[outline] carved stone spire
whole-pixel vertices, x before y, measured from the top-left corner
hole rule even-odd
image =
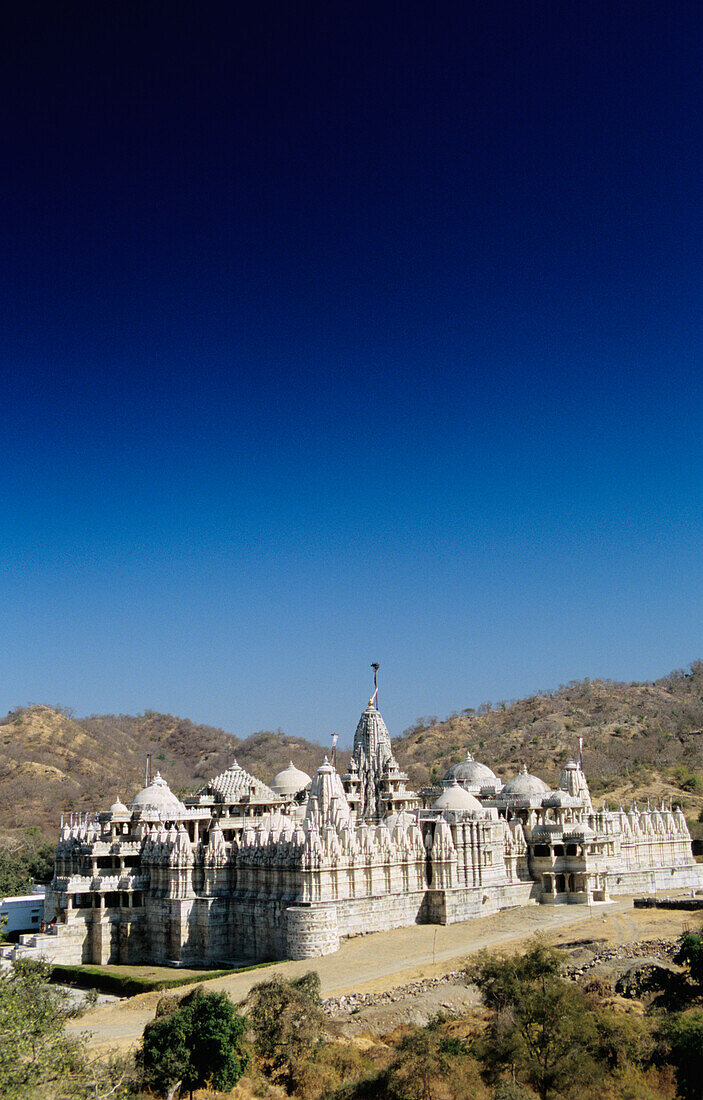
[[[393,759],[389,733],[381,715],[376,706],[377,694],[376,668],[374,668],[374,693],[367,707],[362,713],[355,733],[352,758],[356,764],[360,781],[359,788],[360,799],[358,813],[359,820],[370,821],[379,821],[383,815],[381,800],[381,782],[386,765]]]

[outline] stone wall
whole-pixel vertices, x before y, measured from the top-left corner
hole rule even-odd
[[[644,892],[651,893],[675,889],[694,889],[703,888],[703,865],[692,862],[686,865],[673,868],[653,868],[629,871],[608,871],[605,875],[608,893],[612,896],[636,894]]]
[[[676,910],[695,911],[703,909],[703,897],[664,898],[644,897],[639,898],[635,898],[633,904],[634,908],[658,908]]]
[[[449,891],[428,891],[428,922],[445,925],[456,923],[497,912],[503,909],[526,905],[531,901],[538,901],[541,895],[541,888],[536,882],[529,881],[497,886],[461,888]]]

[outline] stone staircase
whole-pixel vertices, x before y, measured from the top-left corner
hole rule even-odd
[[[28,958],[58,964],[75,965],[81,962],[82,948],[84,933],[83,929],[74,930],[58,925],[44,933],[28,933],[19,935],[19,943],[0,944],[0,969],[10,967],[16,959]]]
[[[41,956],[37,943],[38,936],[34,934],[22,934],[17,944],[12,943],[0,945],[0,967],[5,968],[9,967],[15,960],[22,958],[28,958],[39,959]]]

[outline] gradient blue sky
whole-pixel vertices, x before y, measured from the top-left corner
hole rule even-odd
[[[0,371],[2,376],[0,639],[0,711],[28,701],[63,702],[79,713],[166,710],[242,734],[269,727],[323,741],[336,729],[347,744],[369,690],[371,660],[381,662],[381,708],[394,735],[420,715],[445,713],[583,677],[653,678],[703,655],[703,309],[703,13],[692,3],[184,4],[174,3],[27,6],[4,25]]]

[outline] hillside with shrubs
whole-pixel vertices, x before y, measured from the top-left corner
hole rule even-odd
[[[557,783],[562,766],[578,753],[579,738],[583,738],[583,762],[595,800],[616,805],[622,800],[671,798],[685,804],[686,811],[695,817],[703,805],[703,662],[695,661],[688,669],[675,671],[653,682],[624,682],[582,679],[521,699],[486,703],[451,714],[442,720],[435,716],[421,718],[395,742],[396,755],[418,786],[433,781],[470,751],[474,757],[492,768],[505,780],[516,773],[522,765],[552,783]]]
[[[128,802],[144,784],[146,755],[151,753],[151,772],[161,771],[177,795],[191,793],[232,764],[233,759],[266,782],[291,759],[311,775],[323,760],[325,749],[318,744],[277,731],[260,731],[243,738],[171,715],[148,711],[140,715],[94,715],[78,719],[69,708],[34,705],[14,709],[0,723],[0,830],[22,830],[32,825],[53,838],[62,813],[108,808],[119,797]],[[339,753],[340,765],[346,765],[350,754]]]
[[[506,700],[469,707],[443,718],[424,716],[393,742],[396,755],[415,789],[441,778],[449,767],[471,753],[506,780],[523,765],[555,784],[564,763],[578,752],[578,739],[583,737],[583,760],[594,798],[601,803],[665,798],[680,802],[693,823],[703,809],[703,662],[697,660],[686,670],[675,671],[651,683],[582,679],[518,700]],[[149,711],[139,715],[94,715],[78,719],[68,708],[36,705],[14,709],[0,723],[0,830],[19,830],[32,826],[52,838],[61,813],[107,807],[119,796],[128,801],[143,784],[146,754],[151,753],[152,772],[160,769],[178,794],[191,793],[236,760],[267,783],[289,758],[311,775],[319,765],[327,747],[277,731],[258,731],[244,738],[172,715]],[[347,767],[349,751],[338,753],[338,767]]]
[[[695,932],[680,937],[670,966],[649,967],[646,988],[640,982],[636,991],[603,975],[574,975],[566,952],[534,939],[518,954],[481,952],[468,959],[459,980],[473,987],[481,1000],[476,1008],[460,1014],[440,1013],[423,1025],[407,1021],[388,1033],[347,1036],[344,1017],[331,1015],[321,998],[320,976],[314,971],[286,980],[279,972],[255,984],[242,1002],[235,1004],[224,990],[210,991],[206,985],[160,998],[136,1050],[107,1052],[90,1044],[88,1032],[65,1026],[84,1010],[61,989],[47,985],[50,967],[20,959],[0,983],[0,1095],[11,1100],[168,1100],[254,1099],[341,1100],[699,1100],[703,1045],[703,938]]]

